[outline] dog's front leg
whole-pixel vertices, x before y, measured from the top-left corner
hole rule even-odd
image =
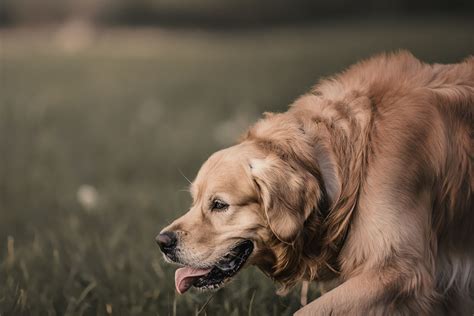
[[[380,315],[384,313],[384,307],[381,303],[381,299],[387,290],[389,284],[391,283],[388,277],[384,278],[383,273],[378,272],[378,276],[374,273],[366,273],[353,277],[309,304],[305,306],[296,312],[295,316],[337,315]]]

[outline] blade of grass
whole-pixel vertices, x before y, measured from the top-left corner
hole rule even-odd
[[[211,295],[210,295],[206,302],[204,304],[196,314],[196,316],[200,315],[205,309],[208,305],[214,296],[216,294],[214,293]]]
[[[249,304],[249,308],[248,315],[251,316],[252,314],[252,309],[255,296],[256,292],[256,290],[254,290],[251,297]]]

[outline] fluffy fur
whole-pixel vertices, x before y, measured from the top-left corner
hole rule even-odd
[[[320,83],[309,93],[299,98],[286,113],[267,114],[246,133],[237,145],[214,154],[204,165],[192,186],[195,201],[190,211],[166,229],[180,232],[180,246],[184,253],[194,250],[192,260],[183,255],[182,259],[187,264],[198,266],[214,261],[238,239],[252,239],[257,247],[249,262],[258,266],[269,276],[288,288],[303,280],[339,280],[340,285],[298,311],[299,315],[329,315],[438,314],[471,315],[474,311],[474,161],[474,57],[453,65],[426,65],[405,51],[392,55],[381,55],[353,66],[341,74]],[[226,214],[216,214],[208,210],[209,201],[217,195],[230,204]]]

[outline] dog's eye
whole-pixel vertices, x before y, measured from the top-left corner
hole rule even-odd
[[[228,208],[229,205],[221,200],[217,199],[216,199],[212,201],[211,209],[214,211],[222,211]]]

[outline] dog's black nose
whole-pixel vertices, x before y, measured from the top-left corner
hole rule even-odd
[[[166,254],[171,252],[175,248],[177,241],[176,233],[172,232],[164,232],[157,235],[155,239],[160,248],[162,252]]]

